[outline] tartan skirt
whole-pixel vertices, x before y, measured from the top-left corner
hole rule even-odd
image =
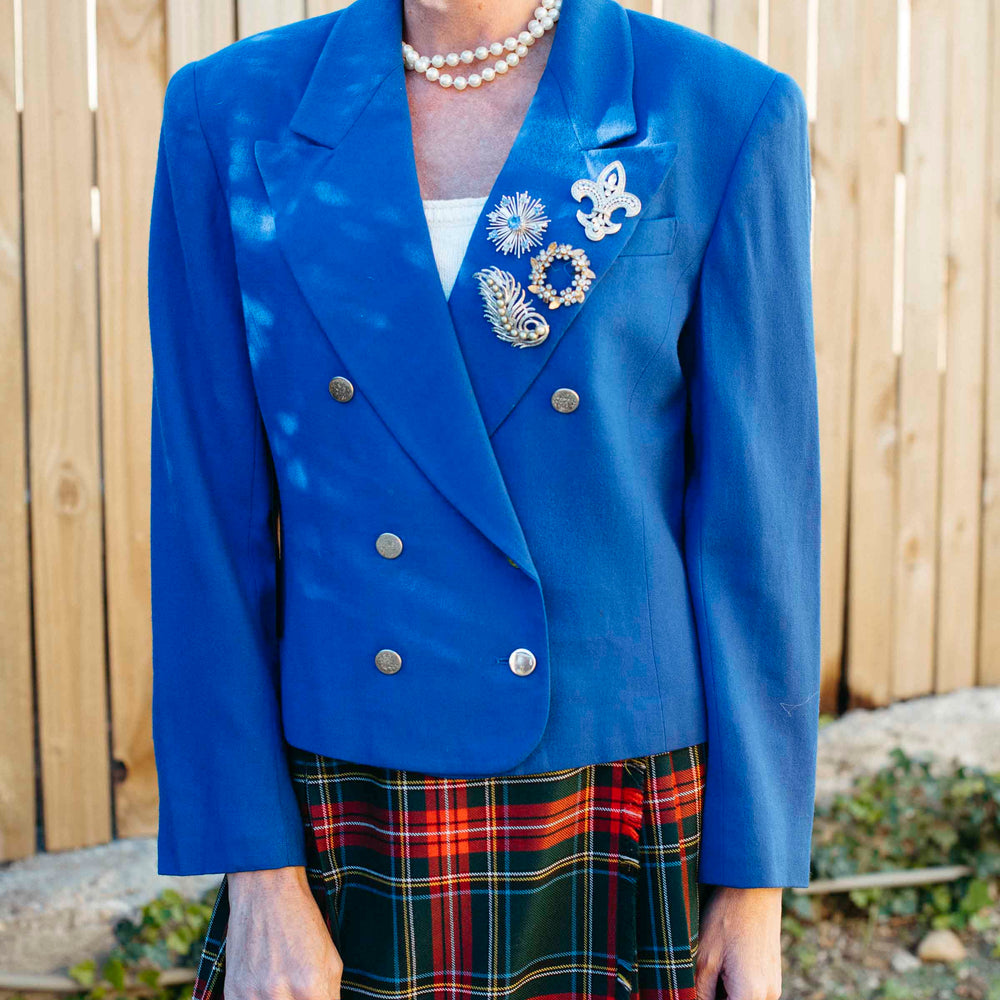
[[[699,924],[698,869],[707,742],[663,753],[535,774],[476,778],[440,778],[418,772],[363,765],[289,747],[290,770],[304,825],[309,885],[343,963],[341,998],[412,998],[509,998],[513,1000],[696,1000],[694,973]],[[225,940],[229,909],[227,880],[222,878],[196,974],[192,1000],[224,1000]]]

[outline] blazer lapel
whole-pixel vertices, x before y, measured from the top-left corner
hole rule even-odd
[[[625,170],[627,190],[641,198],[643,209],[665,180],[676,155],[677,143],[671,140],[623,143],[638,133],[633,103],[633,48],[626,10],[612,0],[564,0],[562,13],[536,94],[505,164],[496,179],[469,242],[448,303],[487,432],[492,435],[532,384],[603,276],[623,248],[642,214],[627,218],[621,209],[612,217],[622,228],[598,241],[588,239],[575,213],[594,207],[589,198],[577,203],[569,189],[577,178],[596,179],[606,166],[617,160]],[[538,346],[522,348],[498,339],[486,318],[475,272],[492,264],[512,273],[549,325],[548,337]],[[567,243],[586,252],[595,275],[584,302],[552,309],[528,290],[531,256],[552,242]],[[542,236],[542,244],[518,256],[501,253],[488,236],[488,213],[504,196],[523,191],[542,200],[549,222]],[[558,288],[564,283],[552,268],[552,283]]]
[[[273,234],[306,301],[357,386],[405,450],[440,492],[527,574],[539,579],[489,437],[526,391],[584,304],[543,310],[551,331],[541,346],[519,349],[498,339],[484,318],[474,271],[493,263],[510,271],[527,286],[530,254],[502,256],[486,236],[487,214],[503,195],[525,190],[543,200],[550,222],[544,237],[584,248],[598,282],[625,244],[638,218],[615,213],[622,229],[598,242],[588,241],[574,213],[583,206],[570,196],[570,184],[579,177],[595,177],[616,158],[626,167],[627,189],[647,201],[667,174],[676,146],[670,141],[615,145],[637,133],[632,97],[632,45],[626,12],[613,0],[564,0],[546,65],[525,120],[473,232],[450,299],[443,295],[421,201],[400,45],[402,26],[401,0],[357,0],[337,14],[284,136],[256,141],[253,149],[272,213]],[[607,72],[593,70],[613,57]]]
[[[438,275],[420,197],[400,50],[401,12],[396,0],[357,0],[338,15],[290,124],[291,133],[278,140],[258,139],[253,148],[272,211],[274,234],[305,299],[357,386],[405,450],[443,495],[489,539],[537,581],[537,573],[477,406]]]

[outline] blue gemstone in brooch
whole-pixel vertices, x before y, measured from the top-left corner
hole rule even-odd
[[[488,222],[487,235],[498,251],[506,255],[512,252],[518,257],[524,252],[542,244],[542,235],[550,221],[545,215],[545,208],[541,201],[525,191],[516,194],[502,196],[500,202],[487,215]]]

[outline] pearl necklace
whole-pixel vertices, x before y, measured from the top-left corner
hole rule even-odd
[[[479,46],[474,50],[422,56],[406,42],[402,43],[403,62],[406,68],[423,74],[429,80],[438,82],[440,86],[460,91],[468,87],[477,88],[484,82],[489,82],[506,73],[508,69],[517,65],[537,39],[553,27],[559,16],[562,0],[540,0],[540,5],[535,8],[533,17],[517,37],[511,36],[503,41]],[[505,56],[490,66],[486,66],[478,73],[472,73],[467,77],[460,75],[453,77],[447,72],[441,74],[440,69],[445,66],[453,67],[503,55],[506,51]]]

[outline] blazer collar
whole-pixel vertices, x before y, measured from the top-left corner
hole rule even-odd
[[[632,97],[633,53],[627,14],[614,0],[564,0],[546,64],[525,120],[473,232],[449,300],[443,295],[420,197],[401,50],[402,0],[356,0],[337,15],[284,136],[255,141],[254,151],[273,215],[271,229],[307,302],[357,387],[405,450],[440,492],[514,563],[537,580],[538,574],[489,438],[531,385],[584,303],[544,311],[551,330],[542,345],[520,349],[498,339],[484,317],[474,271],[492,263],[509,270],[527,286],[530,254],[502,256],[486,236],[486,215],[502,195],[527,190],[542,200],[551,221],[545,237],[581,247],[589,254],[596,285],[630,235],[639,217],[621,218],[622,229],[596,243],[585,238],[569,188],[578,177],[596,178],[602,167],[618,158],[626,168],[628,187],[646,203],[666,177],[677,146],[672,142],[622,143],[637,133]]]
[[[627,14],[615,0],[564,0],[561,17],[556,26],[544,74],[558,78],[579,145],[584,148],[606,145],[633,135],[637,129],[632,98],[633,52]],[[334,148],[358,117],[387,75],[403,73],[400,49],[403,29],[402,0],[356,0],[338,13],[298,105],[289,123],[292,131],[323,145]]]

